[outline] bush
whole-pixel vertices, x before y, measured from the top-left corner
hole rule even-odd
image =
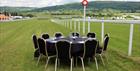
[[[34,15],[32,14],[28,14],[25,16],[30,17],[34,17]]]

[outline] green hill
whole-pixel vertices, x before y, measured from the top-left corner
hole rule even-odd
[[[140,2],[130,2],[116,1],[91,1],[93,2],[89,2],[89,4],[87,8],[89,10],[93,10],[91,11],[95,10],[96,11],[106,9],[110,9],[117,10],[125,12],[140,12]],[[60,5],[55,6],[45,7],[32,10],[33,11],[39,12],[48,11],[57,11],[72,10],[77,10],[82,11],[83,9],[83,5],[82,7],[81,3],[74,3],[70,4]]]
[[[90,2],[89,3],[89,4],[87,8],[88,11],[101,12],[103,12],[105,10],[110,10],[124,12],[133,12],[131,13],[135,12],[140,13],[140,2],[133,2],[117,1],[92,1]],[[83,9],[83,5],[82,7],[81,3],[73,3],[69,4],[60,5],[52,6],[39,8],[31,7],[10,7],[4,6],[0,7],[0,12],[6,11],[9,12],[41,12],[52,11],[50,12],[54,11],[53,12],[57,11],[64,12],[72,12],[70,11],[74,12],[81,11],[82,13]]]
[[[0,8],[0,12],[5,12],[3,11],[12,12],[18,12],[29,11],[35,9],[34,7],[13,7],[3,6],[1,7]]]

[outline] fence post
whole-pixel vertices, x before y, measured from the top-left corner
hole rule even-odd
[[[67,19],[67,28],[69,28],[69,23]]]
[[[86,22],[86,6],[84,6],[84,14],[83,25],[83,36],[85,34],[85,30],[86,30],[85,26]]]
[[[66,23],[66,29],[67,27],[67,21],[65,21]]]
[[[80,32],[80,22],[79,20],[78,26],[79,34]]]
[[[91,18],[89,16],[88,18],[88,32],[90,32],[90,22]]]
[[[72,21],[71,19],[70,26],[71,31],[72,29]]]
[[[76,20],[74,23],[74,30],[76,33]]]
[[[61,22],[63,22],[63,26],[65,26],[64,20]]]
[[[104,18],[102,18],[102,24],[101,33],[102,31],[101,36],[101,40],[103,44],[104,38]]]
[[[64,25],[66,28],[66,22],[64,20]]]
[[[130,30],[129,43],[129,47],[128,52],[128,56],[131,56],[132,52],[132,45],[133,41],[132,43],[133,39],[133,34],[134,24],[130,24]]]
[[[67,21],[66,19],[65,23],[66,21],[66,27],[67,29],[67,24],[68,26]]]
[[[71,24],[71,20],[69,20],[69,27],[71,30],[70,26]]]
[[[68,19],[68,28],[70,28],[70,23]]]

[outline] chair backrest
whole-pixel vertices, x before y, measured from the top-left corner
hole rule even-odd
[[[94,57],[96,53],[96,50],[98,45],[98,41],[94,39],[89,39],[85,41],[84,48],[84,52],[83,57]]]
[[[33,34],[32,37],[33,42],[35,50],[36,49],[38,48],[38,43],[37,38],[35,34]]]
[[[104,46],[103,51],[106,51],[107,49],[108,44],[109,40],[109,35],[107,36],[105,36],[104,41]]]
[[[45,33],[46,34],[42,34],[42,38],[45,39],[49,39],[49,34]]]
[[[47,52],[46,48],[46,45],[44,39],[40,38],[38,38],[39,49],[39,53],[45,55],[47,55],[46,50]]]
[[[79,37],[80,35],[80,34],[76,32],[75,35],[75,36]]]
[[[71,36],[76,37],[74,36],[78,37],[81,35],[77,32],[73,32],[72,34],[71,32]]]
[[[97,35],[93,32],[92,34],[91,32],[87,34],[87,37],[90,38],[95,38],[96,36]]]
[[[58,58],[63,59],[67,59],[71,58],[71,47],[70,42],[69,42],[65,40],[61,40],[57,42],[56,45],[56,53]]]
[[[55,32],[55,37],[58,38],[62,37],[62,33],[58,32],[56,34]]]
[[[74,31],[72,34],[71,32],[71,36],[75,36],[75,35]]]
[[[105,37],[110,35],[109,34],[105,34],[104,38]]]

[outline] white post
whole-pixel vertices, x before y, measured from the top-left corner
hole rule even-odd
[[[68,29],[70,25],[70,24],[68,19]]]
[[[72,21],[71,19],[70,26],[71,31],[72,29]]]
[[[80,32],[80,22],[79,20],[78,26],[79,34]]]
[[[65,21],[66,23],[66,29],[67,27],[67,20]]]
[[[67,22],[64,20],[63,20],[65,28],[66,26],[67,28]]]
[[[83,36],[85,34],[85,30],[87,29],[85,29],[86,17],[86,6],[84,6],[84,14],[83,25]]]
[[[101,33],[102,31],[101,36],[101,40],[103,44],[104,38],[104,18],[102,18],[102,24]]]
[[[88,18],[88,32],[90,32],[90,22],[91,18],[89,16]]]
[[[132,47],[133,35],[134,24],[131,24],[130,26],[130,30],[129,43],[129,47],[128,52],[128,56],[131,56],[132,52]]]
[[[74,30],[76,33],[76,20],[74,23]]]
[[[63,19],[63,26],[65,26],[65,23]]]
[[[62,21],[63,23],[63,27],[64,25],[64,20]]]
[[[68,27],[70,30],[70,20],[67,22],[69,23],[69,27]]]
[[[66,25],[67,28],[67,21],[65,21]]]
[[[66,21],[64,21],[64,25],[66,28]]]
[[[65,23],[63,19],[63,26],[65,26]]]
[[[70,24],[71,20],[69,20],[69,27],[71,30],[70,26],[71,22]]]
[[[69,23],[67,19],[67,28],[69,28]]]

